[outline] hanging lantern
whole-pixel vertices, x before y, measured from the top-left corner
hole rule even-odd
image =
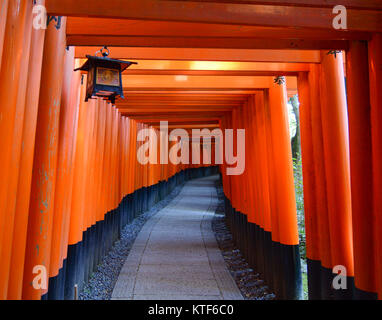
[[[87,55],[87,60],[83,66],[74,70],[75,71],[81,70],[88,73],[87,79],[86,96],[85,101],[87,102],[89,98],[96,97],[102,97],[114,104],[116,97],[120,97],[124,100],[122,81],[122,72],[133,64],[138,64],[134,62],[118,60],[108,58],[110,52],[106,46],[105,46],[95,54],[95,56]],[[96,56],[100,52],[102,56]]]

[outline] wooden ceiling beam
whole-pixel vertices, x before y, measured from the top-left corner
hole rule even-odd
[[[201,126],[210,125],[219,125],[219,120],[211,120],[205,119],[207,120],[192,120],[184,121],[174,120],[170,120],[168,126],[171,127],[177,127],[177,128],[189,125],[203,127]],[[160,126],[160,122],[158,121],[156,122],[151,122],[150,125],[159,127]]]
[[[184,99],[176,101],[158,98],[157,100],[150,100],[148,101],[144,99],[131,99],[129,96],[128,99],[122,100],[121,104],[128,106],[137,106],[137,104],[143,107],[147,106],[147,107],[159,105],[160,106],[176,107],[183,106],[196,106],[200,105],[209,106],[228,106],[237,105],[243,102],[244,99],[231,101],[232,100],[206,100],[202,99],[198,100],[190,100]]]
[[[199,113],[210,112],[227,112],[231,111],[236,107],[232,107],[230,108],[228,107],[224,108],[220,107],[212,108],[179,108],[177,109],[159,108],[144,109],[138,108],[129,108],[127,109],[122,107],[118,107],[119,111],[124,114],[127,115],[133,115],[152,114],[161,113],[165,112],[169,114],[176,113],[178,114],[183,113],[195,112]]]
[[[159,60],[142,60],[137,64],[132,66],[125,71],[140,70],[149,71],[156,70],[178,71],[215,71],[217,72],[222,71],[244,71],[280,71],[301,72],[310,70],[310,63],[301,63],[257,62],[234,62],[212,61],[193,61]]]
[[[149,103],[154,105],[158,103],[161,104],[167,104],[168,102],[179,103],[186,104],[184,103],[195,102],[203,103],[207,102],[224,103],[228,103],[235,104],[243,102],[247,97],[245,96],[238,98],[219,96],[210,97],[196,96],[197,97],[191,96],[174,97],[158,96],[154,97],[150,96],[140,96],[140,97],[129,95],[126,104],[141,103],[143,105]]]
[[[108,36],[133,36],[192,37],[242,37],[264,39],[299,39],[322,40],[367,40],[371,38],[369,32],[353,31],[342,32],[334,29],[328,30],[308,28],[293,28],[253,26],[214,24],[164,21],[148,21],[121,19],[89,18],[73,17],[69,17],[67,23],[67,35],[70,36],[80,35],[85,36],[93,36],[97,35]]]
[[[255,94],[260,92],[262,90],[252,88],[248,89],[239,88],[227,89],[222,89],[202,88],[195,89],[191,88],[133,88],[129,88],[125,87],[124,90],[124,94],[127,95],[145,94],[149,95],[156,94],[182,94],[180,95],[189,94],[199,94],[230,95],[234,94],[247,95]]]
[[[275,27],[289,27],[310,28],[331,29],[334,16],[332,8],[312,7],[301,7],[277,5],[242,4],[227,3],[155,0],[105,0],[46,0],[47,11],[49,15],[115,18],[122,19],[153,20],[224,24],[252,25]],[[348,9],[348,30],[376,32],[381,31],[380,11],[374,10],[368,10]]]
[[[170,100],[191,99],[197,100],[202,99],[210,99],[215,100],[213,99],[236,100],[242,100],[247,98],[249,94],[228,94],[206,93],[208,94],[200,93],[189,94],[181,93],[130,93],[129,97],[132,99],[143,99],[152,100],[156,101],[157,98]]]
[[[319,50],[344,50],[348,48],[348,41],[340,40],[321,40],[299,39],[272,39],[244,38],[234,37],[230,38],[226,37],[168,37],[136,36],[121,36],[99,35],[67,35],[67,45],[72,46],[108,46],[154,48],[197,48],[220,49],[277,49],[275,50],[290,49]]]
[[[213,110],[220,108],[231,109],[242,105],[244,103],[228,104],[223,103],[219,104],[218,103],[212,104],[198,103],[200,104],[186,104],[188,103],[180,104],[174,104],[170,105],[164,104],[155,104],[155,103],[147,105],[143,105],[138,103],[134,104],[127,104],[123,101],[118,103],[118,107],[127,110],[139,109],[140,110],[149,110],[154,109],[158,110],[164,109],[177,111],[175,110],[183,109],[202,110],[206,108]]]
[[[120,103],[119,102],[118,107],[121,109],[132,111],[133,110],[139,110],[145,112],[147,111],[145,110],[164,110],[168,111],[187,110],[197,111],[198,110],[202,111],[206,109],[208,109],[212,111],[220,109],[231,110],[234,108],[241,106],[242,104],[219,105],[218,104],[214,105],[207,105],[203,104],[193,105],[175,105],[171,106],[161,105],[155,105],[155,104],[147,106],[143,106],[138,104],[134,105],[127,105]]]
[[[191,0],[197,2],[207,2],[228,3],[237,4],[235,3],[248,4],[258,4],[269,5],[292,6],[300,6],[324,8],[332,8],[339,4],[338,0],[327,0],[323,1],[313,0],[211,0]],[[359,9],[378,10],[382,10],[382,2],[379,0],[341,0],[341,5],[342,5],[350,9]],[[171,1],[180,1],[178,0],[168,0]],[[187,0],[180,0],[183,1],[189,1]]]
[[[184,124],[180,125],[174,124],[168,125],[169,130],[174,129],[179,129],[177,128],[186,129],[205,129],[203,128],[209,129],[218,128],[221,126],[218,124],[209,124],[206,123],[202,124]],[[156,128],[154,129],[159,129],[160,127],[160,125],[153,125],[152,127]],[[189,131],[191,130],[186,130]]]
[[[130,68],[125,70],[123,74],[130,75],[191,75],[236,76],[265,76],[278,74],[289,75],[295,75],[301,72],[309,72],[311,64],[305,63],[287,63],[255,62],[233,62],[211,61],[184,61],[162,60],[139,60],[137,65],[132,65]]]
[[[221,119],[225,115],[229,114],[229,112],[211,112],[209,113],[195,113],[173,114],[168,114],[142,115],[130,115],[129,118],[138,120],[143,121],[147,123],[162,121],[188,121],[186,122],[193,121],[200,121],[213,120],[217,121]],[[125,114],[122,111],[121,114]]]
[[[149,107],[156,106],[175,107],[173,108],[179,107],[183,107],[187,106],[189,107],[203,105],[207,107],[222,106],[234,106],[239,105],[245,100],[233,101],[223,101],[225,100],[217,101],[209,101],[203,100],[197,101],[193,100],[187,101],[189,100],[177,101],[165,101],[161,100],[155,101],[148,101],[143,99],[141,100],[132,100],[130,98],[121,101],[120,105],[127,107]]]
[[[238,76],[234,77],[202,76],[177,76],[161,75],[149,76],[127,75],[122,75],[122,80],[124,88],[137,90],[147,88],[154,90],[160,89],[171,90],[175,88],[183,90],[190,90],[209,89],[214,91],[219,90],[246,89],[262,89],[269,88],[271,83],[274,81],[274,77],[258,77]],[[295,77],[287,77],[291,83],[296,82]]]
[[[127,70],[122,74],[127,75],[174,75],[197,76],[226,76],[230,77],[235,76],[297,76],[299,72],[297,71],[284,71],[280,70],[270,71],[224,71],[226,70],[219,71],[197,70],[136,70],[130,69],[132,70]]]
[[[123,47],[109,47],[112,57],[118,59],[145,60],[164,60],[187,61],[203,61],[236,62],[269,62],[292,63],[320,63],[320,51],[316,50],[273,50],[253,49],[249,50],[243,49],[200,49],[190,48],[186,49],[178,48],[143,48],[131,47],[127,48]],[[75,47],[75,54],[76,58],[84,58],[88,54],[93,55],[100,48],[91,46],[84,47]]]

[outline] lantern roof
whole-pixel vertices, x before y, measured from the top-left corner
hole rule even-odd
[[[122,60],[113,59],[105,57],[101,57],[89,55],[85,55],[87,56],[85,57],[89,59],[83,64],[83,66],[74,70],[75,71],[81,70],[82,71],[89,71],[91,67],[91,65],[95,62],[101,62],[106,63],[104,62],[114,63],[118,63],[121,67],[121,73],[133,64],[137,64],[137,62],[134,62]]]

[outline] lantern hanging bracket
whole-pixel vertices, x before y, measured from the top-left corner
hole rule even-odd
[[[95,57],[96,56],[100,53],[102,56],[103,57],[105,58],[109,56],[110,54],[110,50],[106,47],[108,46],[103,46],[102,48],[95,53]]]

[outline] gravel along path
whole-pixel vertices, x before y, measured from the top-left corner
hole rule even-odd
[[[84,287],[83,291],[79,295],[79,300],[110,300],[116,282],[120,272],[138,234],[147,220],[148,220],[166,206],[179,194],[183,187],[183,185],[178,185],[168,197],[154,205],[151,209],[135,219],[132,223],[127,225],[121,232],[121,239],[117,241],[107,255],[103,259],[102,263],[98,267],[96,272],[94,272],[89,281]]]
[[[225,223],[224,206],[224,194],[219,180],[216,184],[217,194],[218,192],[219,203],[216,209],[214,217],[212,221],[212,228],[215,234],[215,236],[227,267],[233,277],[245,300],[275,300],[276,297],[265,284],[258,273],[251,269],[240,252],[240,250],[235,247],[231,234]]]

